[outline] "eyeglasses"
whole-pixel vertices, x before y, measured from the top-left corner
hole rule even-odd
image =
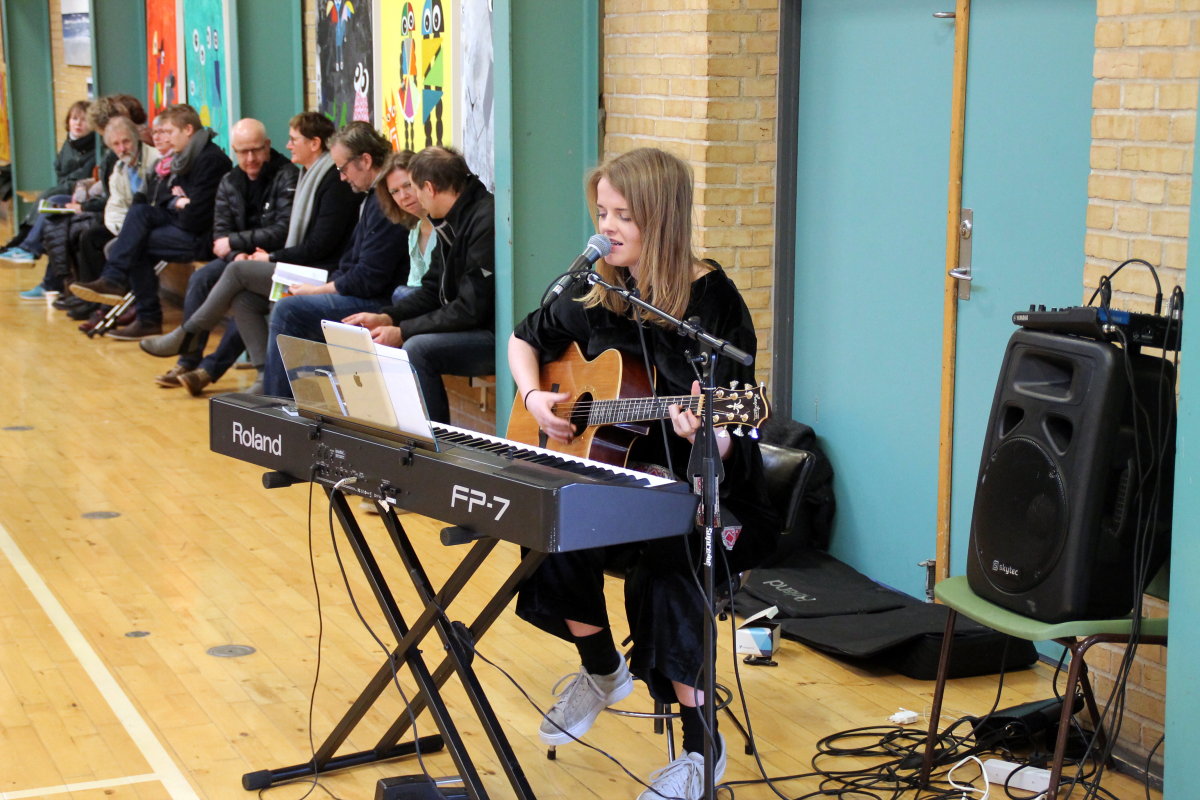
[[[235,156],[239,156],[257,152],[261,152],[269,147],[269,145],[265,143],[256,147],[251,147],[240,149],[234,148],[233,151]]]
[[[356,162],[361,158],[361,153],[360,155],[348,160],[346,163],[341,166],[335,166],[335,167],[339,173],[344,176],[346,175],[346,171],[350,164]]]

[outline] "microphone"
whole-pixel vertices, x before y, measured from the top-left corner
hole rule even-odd
[[[559,277],[547,290],[542,298],[541,307],[546,308],[584,273],[589,271],[597,260],[610,254],[612,246],[610,240],[602,234],[595,234],[590,238],[584,251],[571,264],[568,271]]]

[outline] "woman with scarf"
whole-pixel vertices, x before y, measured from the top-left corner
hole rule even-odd
[[[242,292],[251,294],[238,303],[261,307],[257,320],[252,310],[245,313],[248,336],[239,314],[239,327],[252,363],[262,363],[271,279],[277,262],[329,269],[334,268],[350,240],[362,198],[340,179],[328,151],[328,143],[335,131],[332,121],[317,112],[303,112],[290,119],[287,148],[302,171],[294,196],[287,238],[283,247],[271,253],[258,248],[254,253],[240,254],[224,269],[203,303],[173,332],[141,341],[142,349],[155,356],[180,356],[175,366],[155,380],[166,388],[183,386],[195,397],[224,374],[211,357],[202,359],[207,333],[219,323]]]

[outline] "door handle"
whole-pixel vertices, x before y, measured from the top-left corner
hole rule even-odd
[[[970,300],[971,285],[972,277],[973,209],[963,208],[960,214],[958,262],[956,267],[948,271],[948,275],[958,281],[958,293],[959,299]]]

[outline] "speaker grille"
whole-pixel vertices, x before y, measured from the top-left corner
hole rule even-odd
[[[1051,572],[1061,555],[1066,538],[1069,517],[1066,492],[1061,474],[1054,459],[1034,440],[1019,436],[1006,439],[993,452],[986,464],[978,486],[972,522],[972,539],[979,568],[997,590],[1012,593],[1028,591],[1042,581]]]

